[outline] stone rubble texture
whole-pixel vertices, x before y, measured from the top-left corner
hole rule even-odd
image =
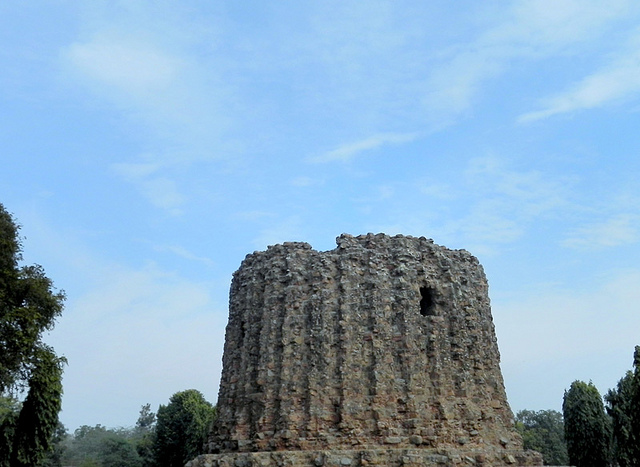
[[[542,465],[540,454],[522,449],[522,440],[514,429],[513,415],[506,399],[485,274],[477,259],[465,250],[450,250],[422,237],[375,235],[371,234],[355,237],[344,234],[337,238],[337,249],[319,253],[305,243],[284,243],[247,256],[232,281],[217,417],[205,454],[187,464],[191,467],[250,466],[303,466]]]

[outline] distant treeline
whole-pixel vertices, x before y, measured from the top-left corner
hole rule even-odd
[[[152,412],[150,404],[142,405],[135,427],[129,428],[107,428],[101,425],[80,427],[69,435],[60,423],[52,443],[52,448],[41,465],[46,467],[182,467],[187,462],[202,453],[207,436],[215,417],[215,407],[205,400],[199,391],[191,389],[174,394],[167,405],[160,405],[157,414]]]

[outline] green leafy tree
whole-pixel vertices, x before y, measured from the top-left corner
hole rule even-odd
[[[156,462],[159,467],[181,467],[187,462],[203,452],[204,444],[206,440],[215,415],[215,409],[198,390],[191,389],[176,393],[172,396],[167,406],[162,405],[158,408],[154,449]]]
[[[65,297],[63,292],[56,292],[51,281],[45,274],[42,266],[19,266],[22,256],[22,244],[18,234],[19,228],[4,206],[0,203],[0,397],[9,397],[27,390],[27,395],[18,413],[8,413],[0,423],[0,466],[18,467],[23,465],[36,466],[43,458],[49,447],[58,422],[58,414],[61,406],[62,384],[62,368],[65,360],[56,356],[52,349],[41,341],[43,332],[53,328],[56,318],[61,314]]]
[[[612,421],[613,447],[613,456],[617,463],[622,467],[631,467],[637,465],[634,453],[635,449],[633,438],[631,416],[631,412],[633,385],[633,373],[629,370],[624,377],[618,381],[616,388],[609,390],[605,397],[607,404],[606,409]]]
[[[10,462],[16,423],[21,409],[21,404],[18,400],[11,396],[0,396],[0,466],[8,466]]]
[[[137,452],[133,441],[121,436],[112,435],[105,438],[101,445],[100,458],[102,467],[141,467],[141,460]]]
[[[570,463],[578,467],[607,467],[609,460],[609,449],[610,431],[609,422],[605,413],[602,399],[597,389],[591,382],[587,384],[581,381],[574,381],[564,395],[563,406],[563,411],[565,427],[565,436]]]
[[[59,421],[52,438],[51,446],[42,463],[41,462],[42,467],[63,467],[62,460],[66,448],[66,443],[68,436],[65,426]]]
[[[144,467],[150,467],[155,466],[154,446],[155,432],[156,414],[152,412],[150,404],[144,404],[141,408],[138,419],[136,423],[135,430],[136,449],[141,459],[142,465]]]
[[[99,459],[102,441],[109,435],[107,428],[100,425],[93,427],[84,425],[76,429],[68,444],[63,456],[63,465],[84,466],[99,465]]]
[[[636,346],[634,356],[634,372],[628,371],[624,377],[618,382],[616,388],[609,390],[605,397],[607,404],[606,409],[612,421],[613,441],[613,458],[622,467],[640,466],[640,346]]]
[[[636,346],[634,354],[634,368],[632,388],[631,428],[632,435],[631,439],[635,448],[634,453],[636,465],[640,465],[640,346]]]
[[[135,427],[137,433],[145,434],[153,430],[155,425],[156,419],[156,414],[151,411],[151,405],[147,403],[141,407],[138,419],[136,422],[136,429]]]
[[[109,429],[99,424],[94,427],[82,426],[76,430],[63,455],[63,465],[83,467],[99,466],[104,467],[142,467],[142,460],[136,451],[136,442],[134,430],[128,429]]]
[[[523,438],[524,444],[524,448],[537,451],[543,454],[544,465],[564,465],[568,464],[568,455],[564,435],[564,425],[563,418],[561,413],[553,410],[543,410],[539,411],[521,410],[516,415],[516,427]]]
[[[41,349],[42,354],[37,357],[29,381],[29,391],[20,411],[15,429],[12,453],[12,467],[37,465],[43,460],[49,448],[58,424],[58,415],[61,408],[62,384],[62,367],[63,361],[48,349]]]

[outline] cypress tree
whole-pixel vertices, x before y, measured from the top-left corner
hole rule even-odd
[[[610,434],[609,423],[605,413],[602,399],[597,389],[591,382],[587,384],[581,381],[574,381],[564,395],[563,406],[563,412],[565,427],[565,436],[570,463],[577,467],[607,467],[609,459],[609,444]]]

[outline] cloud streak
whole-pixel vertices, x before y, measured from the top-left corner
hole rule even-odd
[[[443,184],[440,180],[418,179],[406,184],[391,184],[393,197],[383,205],[377,204],[374,211],[377,218],[387,218],[387,223],[376,222],[373,230],[397,233],[409,233],[421,235],[427,232],[439,241],[449,245],[461,245],[477,254],[492,255],[517,242],[544,220],[557,216],[571,208],[569,200],[570,180],[537,170],[517,167],[506,158],[490,155],[469,160],[465,168],[459,172],[459,183]],[[367,206],[374,206],[376,199],[372,195],[367,202]]]
[[[573,0],[527,0],[514,2],[499,23],[479,34],[476,40],[451,49],[443,55],[448,59],[434,63],[435,69],[427,81],[429,89],[424,100],[427,108],[436,109],[441,118],[446,117],[445,122],[471,110],[475,100],[480,98],[480,90],[485,82],[508,71],[517,59],[537,60],[569,53],[596,38],[634,9],[633,4],[625,0],[610,2],[598,1],[587,4]],[[595,80],[590,86],[604,92],[601,85],[616,79],[619,70]],[[585,88],[583,98],[588,99],[589,90]],[[532,114],[525,118],[532,119],[543,115]],[[634,70],[628,69],[625,73],[633,74]],[[593,94],[591,99],[599,99]],[[594,88],[591,93],[598,93]]]
[[[640,42],[640,34],[634,39],[634,45],[623,52],[624,56],[586,77],[566,91],[555,96],[544,99],[541,103],[542,110],[525,113],[518,118],[519,123],[526,123],[544,119],[557,115],[596,108],[612,103],[636,98],[640,93],[640,54],[637,49]]]
[[[567,247],[582,250],[587,250],[593,248],[607,248],[621,246],[636,243],[640,240],[640,216],[631,213],[615,214],[606,220],[579,227],[569,234],[562,244]]]
[[[182,207],[187,199],[179,192],[176,181],[169,178],[158,174],[161,168],[160,164],[154,163],[120,163],[112,165],[112,169],[126,180],[134,184],[146,199],[153,205],[168,212],[173,215],[178,215],[182,213]]]
[[[315,163],[340,162],[347,162],[352,160],[357,156],[365,152],[374,150],[386,145],[396,145],[413,141],[420,136],[416,133],[380,133],[365,139],[343,145],[333,150],[317,156],[309,158],[309,161]]]
[[[99,98],[116,111],[126,133],[135,137],[141,146],[137,153],[120,155],[121,163],[113,164],[112,168],[125,180],[133,184],[152,205],[171,214],[178,214],[188,197],[178,187],[186,185],[187,169],[195,163],[226,160],[237,154],[236,144],[227,136],[232,124],[233,92],[222,76],[222,59],[214,48],[205,58],[197,47],[198,41],[212,40],[210,31],[185,26],[183,19],[170,6],[164,5],[160,10],[173,19],[163,22],[165,28],[162,32],[151,18],[159,13],[147,7],[124,7],[124,11],[133,14],[145,13],[134,29],[125,15],[90,23],[91,32],[62,48],[60,54],[60,67],[62,78],[77,98],[86,98],[78,89],[88,91],[90,96]]]
[[[135,38],[130,38],[118,35],[99,34],[88,42],[71,44],[64,52],[65,57],[70,63],[75,68],[88,79],[110,87],[133,97],[143,97],[147,98],[154,93],[165,91],[174,84],[181,73],[183,64],[177,57],[171,56],[154,44]]]

